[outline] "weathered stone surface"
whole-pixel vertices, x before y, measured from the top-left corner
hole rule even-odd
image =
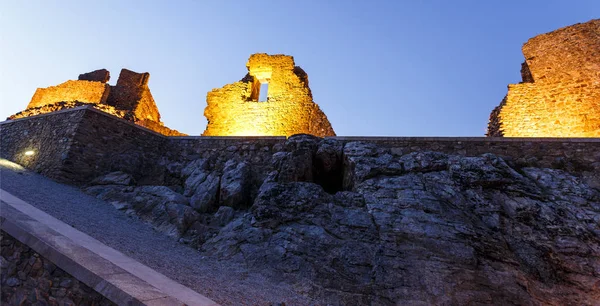
[[[210,170],[208,168],[208,161],[205,159],[196,159],[184,167],[181,171],[181,178],[185,179],[184,188],[185,188],[184,195],[189,196],[193,195],[200,184],[204,182],[209,174],[210,174]]]
[[[93,81],[99,82],[106,83],[110,80],[110,74],[108,70],[104,69],[100,69],[91,72],[85,73],[79,75],[78,80]]]
[[[180,238],[199,217],[198,213],[191,207],[189,199],[165,186],[141,186],[103,185],[97,185],[83,189],[89,194],[113,204],[117,209],[124,210],[126,213],[138,216],[141,219],[151,224],[158,230],[166,234],[175,238]]]
[[[127,69],[122,69],[119,76],[116,86],[112,87],[106,103],[116,108],[133,112],[138,120],[148,120],[156,122],[160,122],[160,115],[157,107],[148,87],[149,73],[137,73]]]
[[[521,71],[523,82],[509,85],[508,93],[501,103],[491,114],[487,135],[492,136],[523,137],[600,137],[600,85],[597,81],[600,62],[600,18],[588,22],[570,26],[532,38],[522,47],[525,58]]]
[[[250,168],[248,164],[244,162],[235,162],[234,160],[230,160],[225,165],[220,183],[220,187],[219,204],[223,206],[227,206],[235,208],[246,208],[250,206],[250,198],[249,200],[250,192]]]
[[[38,88],[34,94],[26,109],[39,107],[64,101],[69,102],[77,101],[79,102],[95,104],[102,104],[106,103],[110,90],[110,86],[106,83],[90,81],[78,81],[70,80],[59,85],[46,88]]]
[[[91,183],[91,185],[132,185],[134,181],[131,175],[128,174],[121,171],[115,171],[117,172],[112,172],[94,179]]]
[[[228,206],[221,206],[215,214],[214,216],[217,223],[220,227],[227,225],[233,218],[235,214],[235,212],[233,208]]]
[[[78,125],[76,133],[67,138],[70,142],[70,153],[65,161],[65,167],[70,169],[68,177],[75,181],[87,183],[98,176],[115,171],[122,171],[131,175],[139,184],[158,185],[163,184],[164,167],[159,164],[162,153],[165,149],[166,142],[163,137],[125,121],[115,119],[93,110],[83,110],[83,117]]]
[[[226,85],[219,89],[214,89],[207,94],[207,105],[204,114],[209,122],[203,136],[257,136],[261,135],[286,136],[302,133],[311,134],[318,136],[334,136],[335,134],[325,115],[318,106],[313,102],[307,75],[300,67],[296,67],[292,56],[283,55],[252,54],[247,62],[248,75],[238,82]],[[261,85],[268,84],[267,101],[259,101]]]
[[[0,281],[0,287],[1,295],[0,304],[5,305],[116,305],[86,285],[56,266],[50,261],[1,230],[0,235]]]
[[[123,68],[115,87],[107,84],[110,77],[109,72],[105,69],[101,69],[79,75],[79,81],[70,80],[57,86],[37,89],[26,110],[20,112],[9,117],[10,120],[26,117],[72,108],[83,105],[91,105],[95,108],[107,113],[132,122],[161,134],[169,136],[186,136],[180,132],[165,127],[161,121],[158,109],[148,87],[149,73],[137,73]]]
[[[286,141],[285,148],[285,153],[274,157],[274,167],[279,170],[278,181],[283,182],[301,181],[312,182],[314,178],[313,163],[313,158],[318,146],[319,138],[309,135],[296,135],[291,137]]]
[[[345,145],[344,158],[347,184],[352,190],[327,195],[319,185],[308,182],[265,182],[249,214],[238,217],[202,246],[204,252],[225,260],[240,262],[275,277],[301,283],[312,282],[310,294],[334,304],[546,304],[569,304],[594,305],[600,296],[597,286],[600,252],[600,233],[597,228],[600,214],[600,190],[588,186],[578,177],[558,169],[526,167],[517,171],[492,153],[476,157],[465,157],[434,152],[418,152],[402,155],[391,154],[387,148],[356,142]]]
[[[57,113],[50,116],[33,117],[12,122],[6,122],[0,125],[0,156],[49,177],[64,181],[71,181],[67,178],[69,174],[65,169],[64,164],[69,156],[68,154],[73,137],[76,133],[79,124],[85,113],[81,111],[73,111],[69,112]],[[33,152],[33,155],[25,155],[29,151]],[[94,177],[100,174],[98,172]]]
[[[191,197],[191,206],[199,212],[207,212],[216,210],[219,204],[218,197],[220,182],[220,178],[216,171],[207,175],[206,177],[196,188],[193,195]]]
[[[532,160],[508,162],[494,154],[464,156],[426,150],[431,149],[468,154],[489,148],[477,142],[420,142],[415,140],[389,139],[366,141],[347,141],[343,139],[321,139],[307,135],[297,135],[264,151],[244,142],[186,143],[185,147],[190,161],[172,161],[167,167],[172,174],[171,183],[179,184],[184,197],[194,203],[197,195],[210,196],[208,208],[177,206],[154,210],[125,195],[141,187],[114,186],[117,192],[100,194],[94,188],[105,189],[110,186],[89,187],[88,191],[112,202],[122,210],[141,215],[164,215],[149,222],[191,246],[200,248],[206,255],[245,264],[274,278],[303,285],[307,294],[333,304],[499,304],[561,304],[573,302],[590,306],[598,297],[593,280],[598,278],[595,258],[600,255],[600,236],[597,230],[600,212],[600,190],[588,184],[585,173],[596,171],[575,160],[594,159],[598,150],[572,152],[560,162],[552,162],[552,151],[578,147],[563,146],[560,142],[521,144],[512,156],[528,152],[541,152]],[[244,163],[249,165],[250,188],[253,201],[252,209],[236,211],[219,203],[223,182],[237,182]],[[509,142],[497,142],[491,147],[506,155]],[[336,190],[322,190],[328,179],[336,180],[340,187]],[[325,177],[336,168],[342,175]],[[183,207],[195,213],[187,218]],[[587,151],[586,156],[574,157]],[[154,202],[145,198],[143,203]]]
[[[342,164],[343,144],[339,142],[334,139],[323,139],[319,145],[318,149],[315,154],[315,162],[317,163],[318,169],[326,173],[335,172],[340,170]]]

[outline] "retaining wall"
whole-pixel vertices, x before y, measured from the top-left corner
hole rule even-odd
[[[114,171],[121,170],[132,174],[140,184],[162,184],[166,163],[174,161],[188,161],[213,154],[232,151],[241,156],[256,160],[259,166],[270,161],[266,156],[283,149],[286,137],[167,137],[140,126],[87,106],[19,119],[0,123],[1,157],[11,160],[51,178],[75,184],[85,184],[95,177]],[[330,137],[345,143],[355,141],[371,142],[390,149],[394,154],[404,154],[414,151],[434,151],[475,157],[484,153],[493,153],[517,164],[546,167],[560,167],[566,164],[584,171],[600,172],[600,138],[537,138],[473,137]],[[26,151],[35,151],[33,156],[25,156]]]

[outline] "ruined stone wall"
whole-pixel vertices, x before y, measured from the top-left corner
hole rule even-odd
[[[107,83],[110,79],[110,73],[108,70],[104,69],[100,69],[91,72],[85,73],[79,75],[78,80],[96,81],[97,82]]]
[[[157,133],[127,121],[115,118],[92,108],[87,108],[73,137],[65,167],[64,179],[75,183],[85,183],[98,176],[117,170],[125,171],[133,175],[136,180],[143,184],[162,180],[163,171],[160,165],[161,157],[167,149],[165,146],[166,138]]]
[[[157,107],[148,87],[149,73],[137,73],[126,69],[122,69],[117,82],[116,86],[111,87],[111,92],[106,103],[118,109],[134,112],[136,118],[143,120],[151,120],[156,122],[160,122],[160,115]]]
[[[0,230],[0,260],[1,264],[0,273],[1,287],[0,285],[1,295],[0,304],[7,305],[115,305],[115,304],[61,269],[49,260],[5,232]]]
[[[84,183],[97,176],[116,170],[128,171],[141,182],[155,179],[161,180],[162,170],[159,166],[160,157],[167,149],[163,146],[166,140],[164,136],[125,120],[109,115],[90,106],[77,107],[37,116],[2,122],[0,126],[0,157],[8,159],[56,180],[77,184]],[[26,156],[25,151],[34,151],[34,155]]]
[[[130,121],[167,136],[186,136],[184,134],[164,126],[160,119],[160,114],[148,86],[149,73],[137,73],[123,68],[115,87],[106,84],[110,78],[110,73],[105,68],[87,73],[80,74],[77,81],[71,80],[59,85],[46,88],[38,88],[26,109],[9,117],[10,120],[78,107],[84,104],[90,104],[95,108],[110,114]]]
[[[27,108],[33,108],[64,101],[77,101],[86,103],[101,104],[106,103],[110,90],[109,85],[105,83],[92,81],[70,80],[59,85],[45,88],[38,88],[34,94]]]
[[[600,137],[600,19],[567,27],[532,38],[522,48],[526,60],[522,69],[523,83],[509,85],[508,94],[500,105],[491,113],[487,136],[530,137]]]
[[[318,136],[334,136],[335,134],[325,115],[313,101],[306,73],[300,68],[295,66],[293,57],[281,55],[253,54],[247,64],[249,72],[245,78],[238,82],[213,90],[207,94],[207,105],[204,114],[208,120],[208,125],[202,136],[288,136],[301,133],[312,134]],[[263,102],[258,102],[260,84],[268,82],[268,91],[267,100]]]
[[[66,175],[64,166],[75,134],[84,114],[84,109],[74,109],[54,112],[47,114],[4,122],[0,123],[0,157],[10,160],[49,177],[61,180]],[[26,151],[32,151],[33,155],[25,155]]]

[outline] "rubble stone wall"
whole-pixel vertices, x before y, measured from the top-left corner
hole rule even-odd
[[[170,149],[167,153],[170,159],[175,159],[179,157],[183,160],[190,161],[207,152],[226,151],[232,152],[237,151],[242,151],[245,155],[254,154],[251,152],[271,152],[280,151],[283,145],[286,141],[286,137],[218,137],[214,136],[210,137],[200,136],[196,137],[192,136],[184,137],[169,137],[168,141]]]
[[[504,100],[491,114],[487,136],[526,137],[600,137],[600,19],[567,27],[532,38],[522,47],[526,61],[522,68],[523,83],[509,85],[508,93]]]
[[[5,232],[0,230],[0,257],[1,267],[0,271],[1,287],[1,304],[6,305],[115,305],[115,304],[72,276],[56,266],[55,264]]]
[[[359,141],[376,144],[380,146],[392,149],[393,153],[401,155],[413,152],[432,151],[465,156],[477,156],[487,153],[495,154],[517,165],[556,168],[560,168],[571,162],[572,167],[580,168],[571,170],[583,170],[600,172],[600,139],[576,138],[528,138],[454,137],[334,137],[343,142]]]
[[[65,162],[68,158],[73,138],[84,115],[85,109],[70,109],[41,115],[8,121],[0,123],[0,157],[10,160],[44,175],[59,180],[65,176],[64,168]],[[25,155],[29,150],[34,154],[29,156]]]
[[[202,136],[289,136],[302,133],[311,134],[317,136],[334,136],[335,134],[327,118],[317,105],[313,102],[306,73],[294,63],[293,57],[281,55],[253,54],[247,64],[249,72],[245,78],[238,82],[213,90],[207,94],[207,106],[204,113],[208,121],[207,127]],[[268,92],[266,101],[259,102],[260,88],[262,83],[268,83]]]
[[[74,136],[69,151],[69,158],[65,165],[65,179],[72,182],[84,183],[89,181],[95,177],[109,172],[118,170],[130,173],[141,183],[157,181],[161,181],[162,170],[159,165],[161,156],[165,150],[164,146],[166,138],[159,134],[148,129],[140,127],[130,122],[116,118],[97,110],[87,108]]]

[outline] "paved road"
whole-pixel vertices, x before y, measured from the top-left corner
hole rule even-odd
[[[57,183],[37,174],[25,170],[9,161],[0,159],[0,187],[41,210],[89,235],[111,247],[223,305],[269,305],[283,302],[287,305],[306,305],[314,303],[293,291],[289,285],[275,283],[256,273],[248,273],[244,267],[236,266],[226,262],[219,262],[203,256],[196,250],[181,244],[161,233],[153,230],[151,226],[127,215],[117,210],[110,204],[85,194],[75,187]]]

